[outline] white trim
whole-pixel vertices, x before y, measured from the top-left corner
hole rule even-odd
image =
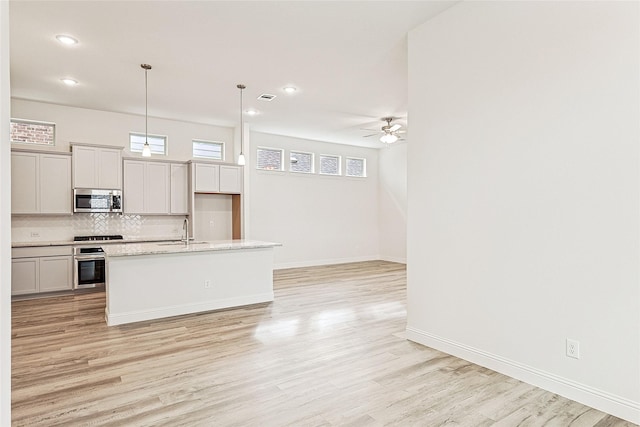
[[[406,331],[406,338],[415,342],[463,359],[551,392],[637,424],[640,423],[640,402],[635,402],[545,371],[493,354],[441,337],[407,326]]]
[[[243,306],[260,303],[269,302],[274,301],[274,294],[271,292],[245,296],[197,303],[168,306],[150,310],[134,311],[116,314],[109,314],[108,309],[105,307],[105,318],[108,326],[113,326],[123,324],[169,317],[215,310],[226,308]]]
[[[386,256],[382,255],[380,258],[380,260],[385,261],[398,263],[407,264],[407,262],[406,257],[402,257]]]

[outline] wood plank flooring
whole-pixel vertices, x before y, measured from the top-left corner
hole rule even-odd
[[[624,427],[632,424],[481,367],[404,339],[406,278],[404,265],[385,262],[369,262],[275,271],[275,302],[268,304],[107,328],[104,319],[104,293],[98,293],[14,302],[12,340],[12,414],[14,426],[368,426],[398,425],[441,426],[569,426]]]

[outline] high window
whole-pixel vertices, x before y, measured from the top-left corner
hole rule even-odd
[[[262,147],[257,149],[257,169],[275,171],[282,171],[284,170],[283,166],[284,152],[282,149],[265,148]]]
[[[313,165],[314,161],[314,157],[312,153],[300,152],[290,151],[290,163],[289,170],[292,172],[309,173],[313,173],[314,170]]]
[[[366,160],[362,158],[352,158],[346,157],[346,176],[355,177],[366,177]]]
[[[341,160],[340,156],[328,155],[320,155],[319,160],[320,168],[319,173],[325,175],[341,175]]]
[[[150,146],[151,154],[166,155],[167,153],[167,137],[159,135],[153,135],[149,134],[147,140]],[[142,152],[145,141],[145,134],[135,133],[131,132],[130,135],[130,151],[134,153]]]
[[[55,123],[16,119],[11,119],[10,128],[10,141],[13,143],[19,143],[45,145],[55,145]]]
[[[224,160],[224,142],[211,141],[199,140],[192,140],[193,148],[193,157],[200,158],[215,160]]]

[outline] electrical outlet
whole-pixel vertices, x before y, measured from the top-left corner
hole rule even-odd
[[[38,232],[32,232],[30,233],[31,237],[40,237],[40,233]]]
[[[580,345],[579,341],[567,338],[566,343],[566,356],[577,359],[580,359]]]
[[[207,288],[211,288],[211,281],[209,280],[205,280],[204,283],[204,288],[209,289]]]

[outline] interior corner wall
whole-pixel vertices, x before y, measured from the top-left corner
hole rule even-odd
[[[10,134],[10,83],[9,46],[9,2],[0,2],[0,425],[7,426],[11,425],[11,207]]]
[[[381,259],[394,262],[406,263],[406,235],[407,183],[407,144],[400,143],[379,150],[379,215],[380,253]]]
[[[275,267],[284,268],[374,260],[379,259],[378,209],[378,150],[255,132],[250,133],[250,153],[247,157],[247,165],[250,182],[250,210],[246,211],[250,224],[249,239],[279,242],[284,245],[275,249]],[[367,178],[298,173],[285,171],[262,171],[256,169],[255,154],[258,147],[285,149],[285,165],[288,170],[290,150],[315,153],[315,170],[318,171],[318,154],[325,154],[342,156],[343,170],[345,157],[349,156],[366,159]]]
[[[84,143],[123,147],[125,156],[139,156],[138,152],[132,155],[128,150],[130,132],[144,133],[144,115],[127,114],[73,107],[19,99],[12,99],[11,104],[13,118],[52,122],[56,124],[56,145],[53,150],[68,152],[70,143]],[[234,129],[230,128],[154,117],[149,117],[149,134],[163,135],[167,137],[167,155],[164,159],[186,161],[192,159],[192,139],[198,139],[225,142],[224,162],[235,162],[235,152]]]
[[[411,143],[408,148],[408,336],[415,341],[464,358],[639,424],[640,420],[640,284],[639,276],[640,168],[640,32],[638,2],[477,2],[460,2],[409,33],[409,109],[411,116]],[[580,341],[580,360],[566,357],[566,338]]]

